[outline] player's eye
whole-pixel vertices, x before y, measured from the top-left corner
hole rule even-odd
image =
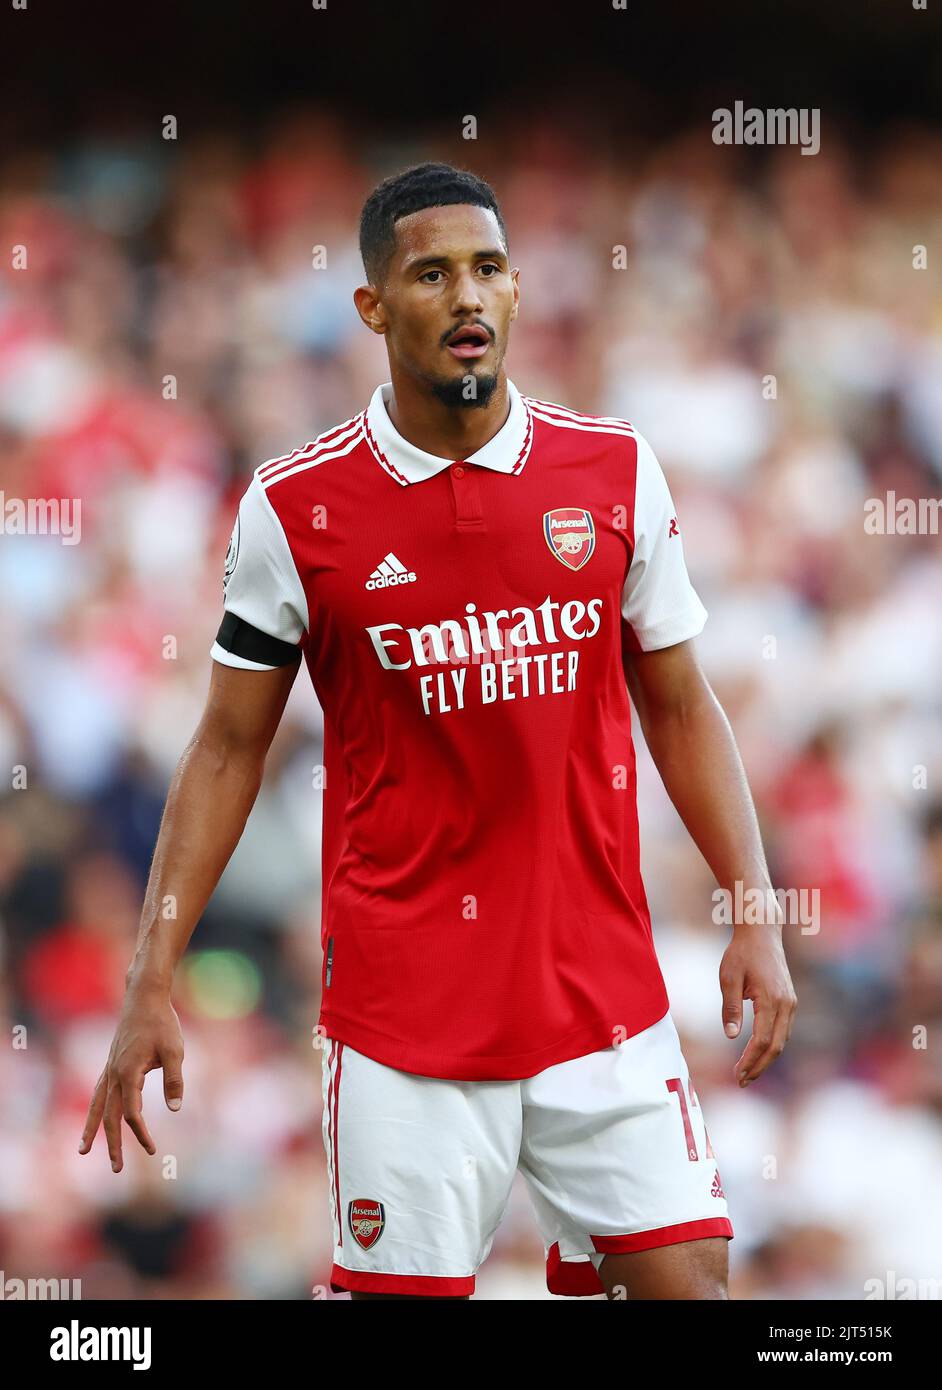
[[[500,267],[495,263],[485,263],[479,269],[483,271],[488,270],[494,272],[494,274],[500,273]],[[493,275],[486,277],[489,278],[493,278]]]
[[[439,276],[443,273],[441,270],[433,269],[425,272],[419,277],[420,281],[426,281],[429,276]],[[437,283],[437,281],[429,281],[429,283]]]

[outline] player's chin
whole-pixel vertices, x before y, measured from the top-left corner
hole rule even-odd
[[[480,408],[488,403],[497,385],[497,373],[491,368],[480,366],[475,362],[456,363],[456,369],[446,375],[437,377],[433,384],[434,393],[444,404],[457,408]]]

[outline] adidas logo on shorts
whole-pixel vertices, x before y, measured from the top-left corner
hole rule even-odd
[[[717,1168],[711,1189],[711,1196],[717,1198],[725,1198],[725,1193],[722,1186],[719,1173]]]
[[[417,577],[415,571],[409,571],[392,552],[389,552],[372,573],[365,584],[366,589],[370,590],[383,588],[404,583],[415,582]]]

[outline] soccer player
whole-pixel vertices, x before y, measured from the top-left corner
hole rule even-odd
[[[260,786],[266,753],[302,659],[323,709],[325,730],[322,1037],[324,1122],[335,1248],[331,1285],[358,1298],[468,1298],[519,1168],[528,1182],[542,1234],[552,1292],[650,1299],[725,1299],[730,1224],[720,1173],[670,1012],[641,881],[629,689],[654,760],[678,812],[723,889],[772,895],[756,818],[732,732],[699,666],[693,643],[707,616],[686,574],[679,523],[658,460],[633,425],[521,395],[503,367],[520,291],[499,206],[488,184],[450,165],[424,164],[383,182],[365,202],[359,235],[367,280],[353,295],[362,323],[385,339],[390,374],[361,413],[256,470],[240,504],[225,567],[225,601],[205,713],[174,777],[157,843],[123,1013],[90,1106],[80,1151],[87,1153],[102,1118],[114,1171],[122,1169],[122,1117],[147,1152],[156,1152],[140,1105],[144,1073],[162,1067],[167,1105],[181,1105],[183,1040],[169,997],[173,970],[239,838]],[[736,925],[720,967],[725,1033],[739,1034],[744,998],[754,1004],[754,1029],[735,1069],[740,1086],[752,1084],[783,1049],[797,1008],[775,913],[762,925]],[[172,893],[178,915],[164,921],[159,906]]]

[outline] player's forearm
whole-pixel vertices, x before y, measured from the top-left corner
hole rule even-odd
[[[169,988],[175,967],[241,835],[260,786],[265,757],[256,750],[232,750],[198,731],[182,756],[169,791],[149,877],[135,955],[127,974],[128,986]]]
[[[642,714],[642,725],[647,743],[670,798],[721,887],[733,892],[738,881],[746,888],[768,889],[770,880],[755,810],[742,761],[728,719],[709,687],[704,682],[675,707]]]

